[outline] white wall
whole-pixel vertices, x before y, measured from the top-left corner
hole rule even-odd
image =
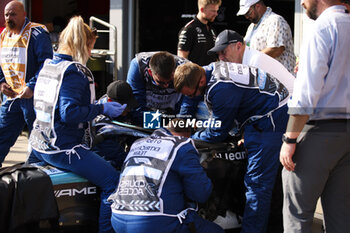
[[[117,53],[118,79],[125,81],[130,61],[134,56],[134,34],[135,20],[134,10],[135,0],[110,0],[110,24],[117,26]],[[114,48],[114,45],[110,44],[111,48]],[[110,39],[110,43],[114,40]]]
[[[301,47],[303,42],[308,35],[308,33],[312,30],[310,30],[314,22],[313,20],[312,20],[306,15],[305,10],[300,4],[302,0],[295,0],[295,16],[294,37],[294,49],[296,56],[299,56]]]
[[[123,0],[110,0],[110,21],[109,23],[116,26],[117,30],[117,46],[116,50],[115,49],[114,47],[115,47],[113,43],[113,36],[114,35],[110,34],[110,49],[117,51],[116,52],[117,54],[117,62],[118,74],[118,78],[119,80],[123,72],[122,68],[122,56],[123,48],[122,44],[123,26]]]

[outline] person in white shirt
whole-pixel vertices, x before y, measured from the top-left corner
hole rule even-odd
[[[217,53],[220,60],[227,62],[232,62],[252,66],[263,70],[270,74],[276,78],[282,83],[286,86],[290,94],[293,92],[294,81],[295,79],[293,75],[279,62],[266,54],[255,49],[249,47],[245,44],[242,36],[238,33],[232,30],[223,30],[218,36],[215,43],[215,46],[208,51],[209,54]]]
[[[348,232],[350,228],[350,183],[348,178],[350,174],[350,73],[348,45],[350,30],[350,17],[346,8],[340,0],[303,0],[302,5],[306,10],[306,14],[315,21],[307,39],[304,43],[301,50],[299,68],[296,79],[294,93],[288,104],[290,117],[280,153],[280,160],[284,168],[282,174],[284,197],[283,211],[284,225],[284,232],[311,232],[314,213],[318,199],[321,198],[325,228],[325,232]]]
[[[290,27],[285,19],[281,16],[273,12],[271,8],[266,6],[262,0],[240,0],[240,8],[237,15],[242,15],[251,22],[247,30],[244,40],[248,46],[264,53],[274,58],[283,64],[292,74],[295,66],[296,58],[294,52],[293,36]]]

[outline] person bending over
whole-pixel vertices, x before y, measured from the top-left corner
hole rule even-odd
[[[142,125],[143,121],[143,112],[148,111],[154,111],[159,110],[164,113],[171,114],[175,114],[179,111],[182,99],[182,95],[176,92],[173,85],[173,80],[175,68],[179,65],[188,62],[188,60],[169,53],[164,51],[159,52],[144,52],[136,54],[136,57],[131,62],[127,77],[127,82],[131,87],[134,95],[139,105],[136,111],[132,112],[133,122],[138,125]]]
[[[195,208],[189,205],[187,201],[198,202],[205,202],[210,196],[212,189],[212,184],[199,162],[199,156],[192,140],[188,138],[191,132],[189,128],[180,128],[177,123],[184,120],[176,118],[170,122],[168,128],[163,128],[156,130],[153,134],[148,137],[137,140],[132,146],[123,166],[120,182],[116,190],[108,199],[113,201],[112,208],[112,224],[116,232],[121,233],[132,232],[145,233],[161,233],[165,232],[170,233],[174,232],[224,233],[223,229],[214,223],[204,220],[195,212]]]
[[[199,96],[205,94],[205,100],[214,121],[221,122],[221,126],[214,124],[203,130],[195,133],[191,138],[212,142],[221,142],[227,138],[232,128],[237,126],[244,131],[244,145],[248,152],[248,163],[247,172],[244,179],[247,188],[246,195],[246,205],[243,217],[242,232],[266,232],[270,206],[271,196],[274,185],[279,163],[278,158],[279,152],[282,142],[281,138],[287,122],[287,110],[288,90],[277,79],[272,77],[267,73],[259,69],[235,63],[223,62],[217,62],[203,68],[193,63],[187,63],[177,67],[174,77],[174,85],[176,90],[189,97]]]

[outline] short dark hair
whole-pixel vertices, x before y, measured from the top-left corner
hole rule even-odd
[[[168,52],[164,51],[160,52],[158,52],[153,55],[150,60],[149,65],[152,71],[164,79],[169,80],[172,78],[172,74],[175,70],[175,66],[176,64],[174,56]]]

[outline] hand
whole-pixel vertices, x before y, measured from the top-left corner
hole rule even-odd
[[[120,103],[116,102],[108,102],[103,104],[103,114],[108,116],[112,118],[119,117],[117,116],[121,115],[127,106],[127,104],[125,104],[121,105]]]
[[[295,163],[293,162],[292,158],[295,152],[296,146],[296,144],[295,143],[291,144],[283,143],[281,148],[280,155],[280,161],[283,166],[289,171],[294,171],[295,167]]]
[[[21,98],[28,99],[33,97],[33,92],[27,85],[21,92],[18,97]]]
[[[0,91],[7,96],[11,98],[15,98],[17,95],[17,93],[16,92],[12,90],[11,86],[10,86],[5,82],[4,82],[0,84]]]
[[[297,59],[296,64],[294,68],[294,73],[297,73],[298,72],[299,64],[299,59],[298,61]]]

